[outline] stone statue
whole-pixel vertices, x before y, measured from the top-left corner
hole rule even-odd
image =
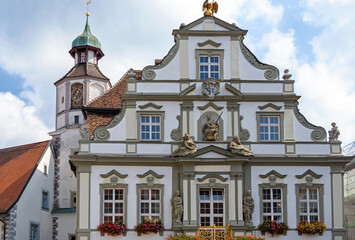
[[[197,151],[197,147],[195,143],[193,141],[189,135],[189,134],[186,133],[183,138],[183,140],[179,148],[175,151],[174,151],[172,155],[175,156],[185,156],[190,155],[196,152]]]
[[[235,136],[233,140],[228,144],[228,150],[232,152],[234,154],[244,156],[253,156],[254,154],[253,152],[249,150],[244,146],[242,144],[240,141],[238,136]]]
[[[218,126],[217,121],[215,122],[212,118],[210,114],[207,115],[207,120],[202,130],[204,134],[204,141],[214,141],[218,138],[217,136],[219,132],[219,130]]]
[[[244,220],[245,224],[252,224],[252,214],[254,211],[254,201],[252,197],[251,196],[251,190],[248,190],[245,195],[243,201],[243,208]]]
[[[340,135],[340,131],[338,129],[338,125],[337,127],[335,122],[334,122],[330,125],[332,126],[331,130],[328,131],[329,135],[329,141],[338,141],[338,136]]]
[[[171,200],[171,202],[173,209],[173,224],[182,224],[181,220],[183,213],[183,208],[182,199],[180,196],[180,191],[178,190],[177,189],[174,195]]]
[[[90,132],[91,133],[89,128],[87,124],[86,123],[85,121],[84,124],[81,126],[79,131],[82,138],[82,140],[89,140],[90,136]]]

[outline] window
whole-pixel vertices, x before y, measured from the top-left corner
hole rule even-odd
[[[319,213],[319,192],[317,188],[299,188],[299,211],[300,219],[301,221],[316,222],[320,220]]]
[[[80,62],[83,63],[86,61],[86,56],[85,52],[81,52],[80,55]]]
[[[42,209],[44,209],[48,210],[49,208],[49,193],[45,191],[42,191]]]
[[[140,115],[140,139],[143,141],[161,141],[161,115]]]
[[[210,56],[204,55],[203,55],[199,57],[199,69],[200,74],[199,78],[204,80],[205,79],[211,78],[220,79],[220,63],[219,56],[215,55]]]
[[[76,192],[71,192],[71,196],[69,197],[71,197],[71,201],[70,202],[71,208],[75,208],[76,206],[76,202],[77,198],[76,197]]]
[[[104,190],[103,203],[103,222],[105,223],[120,222],[124,222],[124,194],[125,189],[118,188],[105,188]]]
[[[200,207],[200,224],[203,226],[224,226],[224,198],[225,200],[224,193],[224,189],[220,188],[201,188],[199,192],[200,196],[200,203],[199,201]]]
[[[282,189],[280,188],[270,188],[268,189],[262,189],[262,203],[263,221],[270,220],[274,220],[278,222],[283,222],[283,202]]]
[[[39,240],[39,226],[40,225],[36,224],[31,223],[30,228],[30,238],[28,239],[33,240]]]
[[[76,240],[76,236],[74,235],[69,235],[69,240]]]
[[[260,116],[260,126],[259,124],[260,130],[260,141],[280,141],[280,124],[279,126],[280,121],[279,116]]]
[[[47,165],[44,164],[44,174],[47,175],[48,175],[48,169]]]
[[[64,101],[64,97],[61,98],[61,102],[63,105]]]
[[[79,115],[75,115],[74,118],[74,124],[79,124]]]
[[[139,195],[140,203],[140,210],[139,208],[140,214],[140,221],[142,222],[146,219],[161,219],[161,193],[160,189],[158,189],[152,188],[154,189],[146,188],[141,188],[140,191],[140,197]]]

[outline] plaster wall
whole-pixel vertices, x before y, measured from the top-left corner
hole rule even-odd
[[[110,134],[110,141],[125,141],[126,139],[126,128],[127,118],[126,120],[127,115],[126,112],[123,118],[119,123],[119,124],[112,128],[106,130],[108,130]]]
[[[154,80],[150,81],[143,81],[137,82],[137,92],[148,93],[162,93],[160,92],[169,93],[179,93],[180,91],[180,84],[178,83],[170,83],[154,82]],[[172,79],[170,78],[165,78],[164,80],[168,79]]]
[[[87,102],[91,102],[94,99],[101,95],[104,91],[104,86],[103,88],[102,84],[95,83],[91,83],[89,86],[90,89],[89,94],[89,101]]]
[[[129,174],[123,181],[128,184],[127,207],[127,225],[128,229],[132,229],[137,223],[137,184],[140,184],[141,179],[137,177],[137,174],[143,174],[150,170],[152,170],[160,175],[164,175],[164,178],[154,180],[164,184],[163,208],[164,206],[163,215],[164,220],[163,222],[166,229],[171,229],[172,225],[172,215],[170,200],[173,194],[172,191],[172,167],[138,166],[92,166],[90,179],[91,183],[90,190],[90,228],[95,229],[100,223],[99,215],[100,216],[100,184],[103,183],[103,178],[99,175],[104,174],[114,170],[122,174]]]
[[[241,92],[244,93],[283,93],[283,82],[276,82],[276,81],[272,83],[241,83]]]
[[[70,208],[70,191],[76,192],[76,178],[71,170],[69,163],[69,155],[73,155],[76,150],[77,152],[79,147],[78,140],[80,137],[79,128],[73,128],[68,129],[60,135],[61,137],[60,159],[59,170],[60,170],[59,175],[60,175],[59,182],[59,208]]]
[[[90,148],[90,152],[93,153],[114,154],[125,154],[126,152],[126,144],[124,143],[113,143],[107,142],[109,143],[91,143]]]
[[[179,49],[174,57],[169,64],[164,67],[163,68],[154,70],[156,73],[155,81],[156,80],[176,80],[180,79],[180,49]],[[155,92],[160,92],[157,88],[158,91]],[[136,90],[139,92],[140,92],[140,90]]]
[[[311,155],[318,154],[322,154],[326,155],[330,154],[330,149],[329,144],[297,144],[296,149],[296,153],[298,154]]]
[[[81,111],[81,109],[76,109],[78,110],[72,110],[68,113],[69,115],[69,125],[75,125],[75,116],[79,116],[79,124],[82,124],[83,122],[83,115]]]
[[[39,224],[40,234],[40,239],[51,239],[52,235],[52,219],[51,212],[53,204],[53,192],[54,170],[54,160],[49,146],[45,151],[39,163],[37,168],[32,176],[30,181],[26,187],[17,204],[17,215],[16,224],[17,228],[16,235],[16,239],[19,240],[28,239],[30,232],[30,224],[32,223]],[[42,191],[45,191],[49,193],[49,200],[48,204],[49,208],[48,210],[42,209]],[[44,165],[48,165],[48,175],[44,174]]]
[[[58,218],[58,222],[57,233],[58,231],[57,239],[60,240],[68,240],[70,235],[75,235],[76,219],[76,214],[74,213],[70,213],[72,214],[57,214],[53,216],[59,217]]]
[[[265,70],[261,70],[256,68],[249,63],[246,59],[242,53],[240,55],[240,62],[239,60],[240,67],[239,65],[240,73],[240,78],[243,80],[266,80],[265,76],[264,75]]]
[[[260,216],[260,204],[259,187],[258,185],[262,183],[262,179],[258,176],[261,174],[267,174],[269,171],[274,170],[281,174],[286,174],[287,176],[283,179],[283,183],[287,185],[287,223],[289,227],[294,229],[297,228],[296,201],[296,191],[295,184],[297,184],[298,180],[294,175],[301,175],[305,172],[311,167],[307,166],[275,166],[271,167],[267,166],[251,166],[251,176],[253,176],[251,179],[252,196],[254,200],[255,204],[255,209],[252,217],[254,225],[258,225],[261,221]],[[320,183],[324,185],[324,222],[327,226],[327,228],[332,228],[332,223],[331,182],[330,167],[315,166],[310,169],[317,174],[323,175],[320,179]],[[287,237],[289,237],[289,233],[287,233]]]
[[[65,105],[67,101],[67,97],[65,95],[65,87],[64,85],[66,84],[61,84],[58,88],[57,102],[58,110],[57,108],[57,113],[61,112],[61,111],[65,110]],[[62,98],[64,97],[64,102],[62,102]]]
[[[57,116],[57,121],[56,126],[57,124],[56,128],[59,129],[65,126],[65,114],[64,112],[62,113],[61,114]]]
[[[314,141],[311,138],[311,134],[313,130],[314,129],[309,129],[304,127],[297,119],[295,116],[294,120],[295,126],[295,137],[297,141]]]

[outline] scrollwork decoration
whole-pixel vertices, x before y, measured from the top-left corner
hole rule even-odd
[[[239,138],[240,138],[241,141],[245,141],[249,140],[250,136],[250,132],[246,129],[243,129],[242,126],[241,121],[242,121],[244,117],[241,114],[240,119],[240,129],[241,129]]]
[[[171,62],[171,61],[175,56],[179,48],[179,40],[180,40],[178,36],[175,36],[174,42],[175,40],[175,45],[172,47],[168,53],[158,65],[150,65],[145,67],[142,71],[142,75],[144,79],[148,80],[152,80],[156,77],[156,73],[154,70],[160,69],[164,67],[169,63]]]
[[[264,75],[264,77],[268,80],[273,80],[278,79],[279,74],[279,70],[275,67],[271,65],[265,64],[260,62],[250,50],[245,46],[243,42],[244,36],[239,36],[240,46],[242,53],[248,62],[253,66],[259,69],[264,70],[265,70]]]
[[[318,142],[323,141],[326,137],[326,133],[325,129],[319,126],[314,125],[308,122],[306,118],[299,112],[298,105],[299,103],[296,101],[294,104],[293,110],[297,120],[305,127],[309,129],[313,129],[312,133],[311,134],[311,139],[314,141]]]
[[[120,113],[115,116],[109,123],[108,125],[99,127],[94,131],[94,135],[95,139],[101,141],[105,141],[109,140],[110,136],[110,134],[108,130],[107,129],[115,127],[123,118],[125,114],[126,109],[126,105],[124,101],[123,100]]]
[[[181,118],[179,114],[178,116],[176,116],[177,121],[178,119],[178,127],[172,130],[170,134],[171,139],[175,141],[180,141],[182,137],[180,129],[180,118]]]

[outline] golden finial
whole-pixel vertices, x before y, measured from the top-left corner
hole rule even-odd
[[[204,16],[213,16],[214,13],[217,13],[218,9],[218,3],[213,0],[211,1],[213,2],[209,2],[209,0],[205,0],[204,4],[203,5]]]
[[[90,15],[89,10],[89,4],[91,4],[91,0],[89,0],[87,3],[87,9],[86,16],[88,17]]]

